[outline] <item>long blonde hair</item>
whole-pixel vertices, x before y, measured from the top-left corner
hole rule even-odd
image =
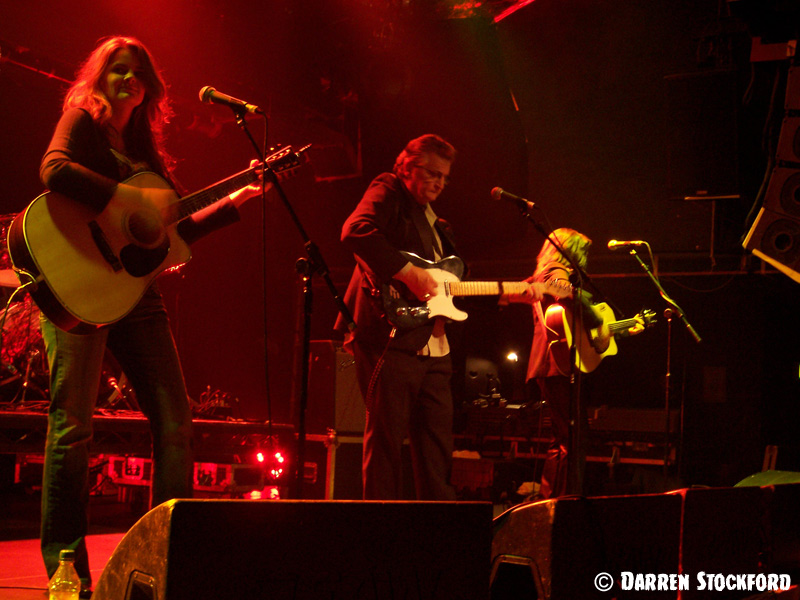
[[[582,270],[586,267],[588,260],[588,252],[592,242],[587,236],[573,229],[567,228],[558,228],[551,234],[555,239],[580,267]],[[544,243],[537,257],[536,269],[534,275],[538,275],[546,268],[553,263],[559,263],[571,270],[570,262],[548,238]]]
[[[76,80],[67,92],[62,109],[79,108],[86,109],[100,126],[105,126],[111,117],[112,108],[102,89],[102,80],[104,72],[118,50],[127,49],[135,56],[141,67],[140,79],[145,91],[143,102],[133,110],[130,121],[122,134],[132,159],[148,161],[153,168],[165,175],[170,171],[173,161],[164,148],[164,129],[172,114],[165,84],[159,69],[147,48],[136,37],[114,36],[103,39],[82,64],[76,75]]]

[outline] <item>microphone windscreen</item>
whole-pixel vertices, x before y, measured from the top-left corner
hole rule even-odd
[[[209,102],[209,96],[216,90],[210,86],[205,86],[199,90],[199,98],[201,102]]]

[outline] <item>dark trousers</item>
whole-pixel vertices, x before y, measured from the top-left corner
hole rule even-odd
[[[117,323],[88,335],[74,335],[59,329],[42,316],[41,323],[50,369],[51,398],[48,417],[42,498],[41,548],[48,577],[57,569],[60,549],[70,548],[76,551],[76,568],[85,585],[90,584],[91,579],[85,542],[88,526],[87,511],[90,486],[89,475],[89,446],[92,436],[92,417],[97,397],[104,353],[107,346],[132,384],[140,407],[149,420],[153,443],[154,468],[151,489],[151,504],[155,506],[171,498],[191,496],[193,471],[191,413],[182,373],[164,305],[159,294],[151,289],[129,315]]]
[[[566,495],[582,495],[585,472],[588,425],[585,407],[571,407],[571,386],[568,378],[557,376],[536,379],[541,393],[541,399],[549,410],[551,420],[552,440],[548,449],[542,473],[541,494],[543,498],[553,498]],[[579,413],[573,417],[580,430],[573,430],[571,426],[572,413],[575,409]]]
[[[406,435],[409,439],[417,500],[455,500],[455,491],[449,482],[452,466],[453,438],[453,404],[450,384],[452,369],[450,357],[423,357],[406,351],[388,350],[369,394],[370,385],[380,354],[367,351],[355,343],[354,348],[360,388],[367,404],[367,415],[364,438],[363,459],[363,499],[397,500],[403,498],[401,448]]]

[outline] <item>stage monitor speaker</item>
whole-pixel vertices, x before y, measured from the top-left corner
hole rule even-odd
[[[768,558],[770,569],[774,572],[785,572],[800,573],[800,513],[797,509],[800,504],[800,472],[769,470],[756,473],[740,481],[735,487],[747,487],[752,486],[769,488],[769,519],[764,528],[771,554]]]
[[[723,574],[760,573],[764,568],[764,560],[768,549],[764,534],[764,524],[768,518],[769,506],[769,491],[756,487],[739,488],[693,488],[675,492],[683,497],[683,519],[681,541],[681,572],[690,574],[691,588],[681,593],[682,600],[701,597],[706,598],[715,592],[700,589],[696,578],[700,573]],[[725,598],[742,598],[752,595],[753,592],[728,590]]]
[[[783,484],[800,483],[800,473],[790,471],[768,470],[759,472],[749,476],[737,483],[734,487],[746,487],[753,486],[760,487]]]
[[[310,355],[308,400],[306,412],[306,432],[314,434],[326,434],[329,427],[340,433],[350,433],[363,434],[366,415],[366,409],[359,388],[356,375],[356,368],[353,356],[345,351],[340,343],[329,340],[311,340],[310,345]]]
[[[222,598],[264,598],[306,600],[325,598],[449,598],[487,600],[489,589],[492,507],[489,503],[455,502],[337,502],[315,501],[173,500],[156,507],[139,520],[121,540],[97,583],[93,600],[218,600]]]
[[[797,509],[800,504],[800,485],[791,483],[787,481],[790,474],[786,472],[786,479],[779,479],[770,489],[771,493],[769,517],[769,522],[766,528],[771,552],[769,559],[770,571],[778,573],[792,573],[796,579],[800,573],[800,513]],[[790,473],[796,477],[795,481],[800,481],[800,473]]]
[[[601,592],[597,589],[595,577],[602,573],[612,574],[615,580],[623,570],[635,573],[678,573],[682,498],[677,495],[642,495],[592,498],[569,497],[522,505],[495,519],[495,534],[492,545],[492,600],[516,600],[521,597],[515,590],[536,588],[536,595],[524,597],[545,600],[607,598],[641,598],[642,591],[623,591],[616,582],[612,589]],[[674,598],[674,591],[671,596],[657,593],[647,594],[647,598]]]

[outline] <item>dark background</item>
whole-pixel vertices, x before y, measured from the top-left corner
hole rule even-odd
[[[608,239],[645,239],[654,250],[665,289],[681,305],[704,341],[695,345],[679,322],[669,330],[663,318],[645,335],[621,342],[621,351],[584,382],[588,404],[645,408],[663,407],[667,354],[671,356],[672,403],[686,408],[683,477],[688,483],[729,485],[760,469],[765,444],[781,445],[779,468],[800,470],[794,447],[799,414],[798,286],[786,276],[767,269],[740,247],[769,155],[765,141],[773,84],[787,61],[750,62],[750,22],[718,0],[655,2],[644,0],[537,0],[496,23],[491,19],[512,3],[491,1],[472,11],[448,2],[305,1],[175,0],[168,2],[34,0],[3,5],[0,26],[0,106],[0,213],[16,213],[42,191],[37,168],[58,117],[67,79],[101,37],[118,33],[140,37],[161,63],[175,103],[168,148],[180,159],[177,176],[188,190],[199,189],[245,167],[254,150],[226,107],[202,105],[196,95],[205,84],[263,107],[269,115],[268,145],[313,143],[309,165],[284,184],[287,196],[309,235],[320,248],[342,293],[354,261],[338,241],[340,228],[371,178],[389,168],[406,141],[423,133],[438,132],[459,149],[450,184],[435,209],[452,224],[475,279],[519,279],[531,274],[543,237],[508,204],[492,202],[488,192],[496,185],[535,201],[554,228],[570,225],[596,241],[588,271],[628,317],[647,306],[661,313],[666,306],[632,257],[605,249]],[[258,200],[245,206],[242,221],[195,244],[193,260],[179,273],[162,277],[191,396],[217,390],[234,400],[238,417],[261,419],[290,422],[298,351],[300,288],[294,262],[304,254],[301,237],[280,199],[272,193],[264,209],[267,235],[262,237],[262,212]],[[523,371],[531,334],[530,310],[517,305],[501,310],[488,301],[472,303],[463,331],[463,356],[482,356],[499,364],[505,397],[522,398],[521,377],[502,358],[512,348],[521,354]],[[311,337],[331,340],[335,308],[326,287],[316,280]],[[718,202],[681,200],[700,191],[739,197]],[[265,136],[261,120],[248,118],[249,129],[259,143]]]

